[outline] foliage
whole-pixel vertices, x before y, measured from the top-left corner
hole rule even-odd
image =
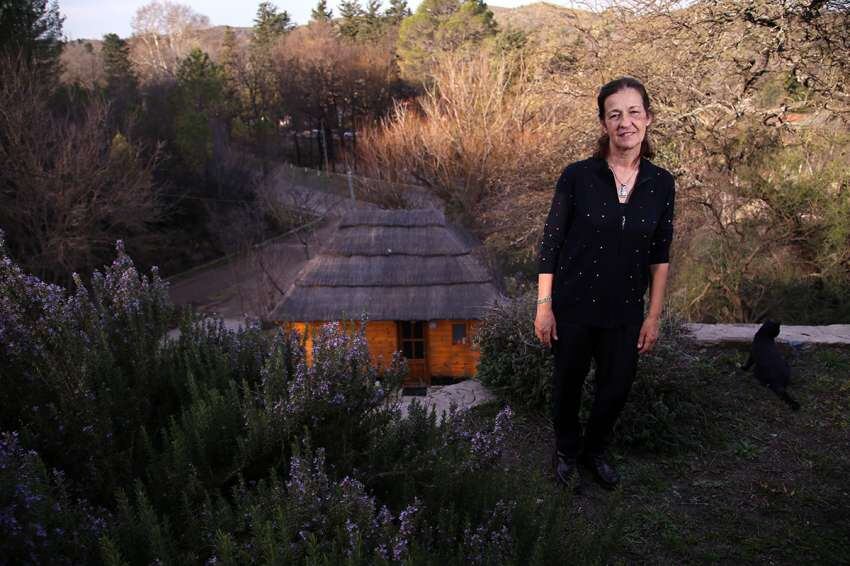
[[[68,41],[63,44],[60,60],[61,73],[59,82],[69,90],[75,87],[91,92],[103,87],[104,81],[103,59],[97,42],[82,40]]]
[[[142,276],[119,243],[116,260],[85,285],[78,276],[72,293],[29,276],[4,253],[0,266],[0,358],[4,379],[0,412],[0,518],[0,551],[5,556],[38,561],[49,554],[51,562],[102,562],[108,564],[212,562],[239,563],[342,561],[353,564],[526,562],[526,556],[556,554],[583,540],[585,530],[567,524],[562,499],[540,500],[538,488],[498,468],[504,444],[511,435],[512,411],[507,407],[482,426],[464,412],[454,411],[441,420],[414,402],[404,419],[394,400],[406,368],[400,356],[382,371],[371,365],[363,326],[349,334],[338,324],[326,325],[314,339],[310,365],[301,336],[292,332],[265,333],[252,324],[234,333],[217,321],[182,314],[178,337],[167,334],[176,316],[157,271]]]
[[[725,0],[699,3],[686,9],[666,2],[625,2],[601,13],[539,5],[502,13],[508,30],[478,44],[483,63],[455,51],[452,58],[439,55],[438,20],[456,13],[457,2],[427,2],[401,26],[398,47],[403,72],[414,74],[430,86],[415,102],[406,101],[377,127],[361,135],[356,157],[369,174],[429,186],[457,211],[499,257],[508,274],[533,283],[539,234],[557,174],[567,163],[590,155],[599,133],[594,108],[601,77],[636,76],[647,85],[656,117],[650,135],[657,151],[657,161],[677,177],[677,225],[670,292],[673,304],[685,317],[708,321],[756,321],[769,314],[807,322],[835,322],[847,319],[841,306],[850,276],[842,251],[846,249],[845,176],[840,173],[847,156],[841,150],[847,119],[848,12],[843,4]],[[627,45],[622,57],[606,58],[597,55]],[[805,289],[806,302],[791,299],[798,289]]]
[[[114,124],[123,125],[129,114],[138,101],[138,81],[130,59],[130,49],[128,43],[116,34],[111,33],[104,35],[101,50],[105,83],[105,94],[110,103],[110,113]]]
[[[690,251],[694,266],[681,278],[681,285],[688,292],[676,298],[676,306],[687,316],[698,319],[758,321],[767,316],[787,321],[828,323],[845,321],[848,313],[842,300],[850,291],[850,194],[846,189],[850,183],[844,163],[847,159],[846,136],[801,135],[795,144],[787,145],[777,138],[762,140],[760,146],[725,150],[739,153],[733,184],[724,190],[725,200],[708,194],[697,197],[712,213],[712,220],[701,233],[695,235]],[[738,143],[742,145],[751,132],[748,127]]]
[[[363,7],[358,0],[342,0],[339,5],[339,12],[340,16],[339,23],[339,34],[352,38],[358,35],[360,25],[364,15]]]
[[[278,12],[276,6],[270,2],[263,1],[259,4],[254,22],[253,33],[253,41],[258,45],[266,45],[273,42],[290,30],[293,26],[291,19],[287,11]]]
[[[381,10],[382,0],[367,0],[365,6],[358,0],[343,0],[338,7],[340,18],[334,23],[340,36],[348,40],[370,43],[377,43],[384,39],[387,33],[394,29],[409,11],[405,3],[388,8],[382,15]],[[331,21],[320,18],[316,21]]]
[[[406,0],[390,0],[387,8],[385,12],[385,16],[391,25],[399,25],[405,18],[410,16],[411,12],[409,8]]]
[[[482,382],[499,391],[514,402],[542,410],[552,406],[552,357],[550,352],[543,348],[534,335],[531,323],[534,317],[534,298],[530,292],[522,297],[509,301],[488,313],[475,338],[481,349],[481,356],[477,375]]]
[[[507,54],[496,56],[483,51],[473,55],[443,54],[433,75],[433,86],[413,104],[397,104],[392,115],[379,126],[364,133],[364,143],[358,147],[358,156],[364,168],[375,176],[381,174],[395,181],[414,182],[427,186],[487,239],[506,239],[505,232],[515,233],[528,202],[541,191],[550,175],[564,166],[565,155],[576,154],[577,148],[562,137],[564,128],[570,127],[569,114],[559,113],[533,82],[533,69]],[[492,246],[499,252],[506,246],[500,242]],[[510,209],[514,215],[504,214]]]
[[[615,428],[615,442],[623,446],[631,446],[655,451],[686,448],[693,444],[692,430],[703,416],[703,409],[678,380],[690,361],[681,321],[675,318],[663,319],[661,338],[653,352],[641,358],[637,377],[625,409]],[[500,392],[513,403],[547,414],[551,411],[553,370],[552,355],[535,337],[533,327],[536,294],[528,293],[493,309],[485,319],[475,339],[480,345],[482,355],[477,374],[482,382]],[[592,370],[585,383],[582,414],[586,417],[591,405],[595,384]]]
[[[51,81],[56,78],[60,54],[62,49],[61,43],[63,18],[60,14],[58,4],[55,0],[48,4],[48,0],[4,0],[0,12],[0,58],[18,58],[40,76],[40,80]]]
[[[123,236],[132,250],[148,251],[152,238],[151,225],[160,218],[159,189],[152,176],[159,157],[155,147],[147,151],[135,140],[117,137],[109,124],[107,109],[99,100],[83,103],[76,113],[53,110],[51,87],[15,58],[0,60],[3,78],[0,85],[0,155],[0,222],[15,253],[26,260],[28,268],[51,281],[68,280],[68,272],[88,272],[105,260],[115,239]]]
[[[661,322],[660,337],[651,353],[640,357],[637,376],[630,392],[628,402],[615,427],[614,436],[619,445],[652,452],[673,453],[697,448],[700,442],[699,437],[711,412],[711,403],[695,394],[685,378],[692,373],[697,359],[692,353],[693,347],[688,338],[682,319],[674,314],[666,313]],[[585,400],[584,410],[589,411],[589,395]]]
[[[311,14],[311,21],[324,22],[330,22],[333,16],[333,11],[327,7],[327,0],[318,0],[317,5],[312,9]]]
[[[140,276],[118,242],[118,259],[104,272],[94,272],[89,291],[76,276],[74,294],[68,294],[58,286],[46,284],[26,274],[4,254],[0,277],[0,299],[4,303],[0,331],[4,337],[1,357],[4,370],[1,429],[20,431],[25,443],[36,448],[50,466],[59,466],[72,480],[89,483],[89,493],[103,500],[129,471],[125,456],[141,426],[150,425],[170,406],[169,397],[175,393],[157,367],[158,338],[164,334],[170,322],[172,307],[168,304],[165,287],[155,270],[150,278]]]
[[[97,556],[98,540],[107,526],[101,510],[94,510],[83,500],[75,500],[69,491],[65,477],[60,471],[54,470],[50,474],[36,451],[22,448],[18,433],[1,433],[0,438],[0,537],[4,563],[37,563],[74,564],[93,561]]]
[[[436,59],[441,53],[455,51],[464,46],[477,47],[483,39],[496,35],[496,25],[492,13],[482,0],[424,0],[413,15],[404,19],[400,25],[397,51],[399,56],[401,72],[403,77],[414,82],[430,82],[431,73],[437,65]]]
[[[165,0],[153,0],[136,10],[131,22],[134,37],[132,57],[140,75],[145,79],[155,81],[173,79],[180,61],[186,57],[191,49],[198,47],[197,38],[200,31],[209,27],[209,19],[205,16],[197,13],[189,6]]]
[[[395,79],[397,75],[392,53],[387,47],[388,38],[376,42],[354,41],[339,35],[332,25],[314,21],[309,26],[295,30],[280,45],[275,67],[276,85],[280,99],[288,101],[285,111],[291,122],[290,131],[298,132],[307,129],[323,130],[323,134],[314,136],[319,162],[329,165],[340,158],[339,142],[333,140],[352,134],[358,136],[361,124],[370,122],[387,111],[396,92]],[[313,148],[301,148],[299,138],[295,135],[294,142],[299,152]]]
[[[212,158],[213,140],[213,131],[210,123],[223,114],[225,102],[224,79],[221,67],[210,60],[207,54],[196,48],[181,62],[177,70],[177,87],[175,93],[177,107],[175,129],[175,141],[181,157],[196,174],[203,174]]]

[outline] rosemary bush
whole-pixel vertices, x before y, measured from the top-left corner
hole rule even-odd
[[[77,276],[72,291],[47,284],[27,274],[6,255],[0,236],[0,435],[0,556],[11,563],[206,564],[317,563],[376,564],[548,563],[548,556],[565,556],[585,534],[565,517],[565,500],[539,479],[519,478],[500,466],[500,456],[511,429],[512,411],[506,406],[484,428],[462,410],[441,418],[414,403],[405,419],[393,400],[407,368],[399,355],[386,371],[371,365],[363,326],[352,335],[339,324],[327,324],[315,339],[309,366],[303,338],[294,332],[263,332],[256,323],[232,332],[219,321],[176,312],[156,271],[142,275],[118,242],[115,261],[85,283]],[[167,331],[177,323],[180,333],[174,338]]]

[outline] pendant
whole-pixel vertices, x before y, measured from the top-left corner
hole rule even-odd
[[[621,183],[618,193],[620,197],[625,197],[626,195],[626,185]]]

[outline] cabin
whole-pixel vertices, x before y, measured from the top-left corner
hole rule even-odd
[[[447,223],[443,213],[435,209],[395,210],[349,210],[320,253],[304,266],[273,313],[273,318],[284,327],[295,328],[305,336],[309,357],[312,333],[327,321],[351,321],[355,325],[365,311],[368,320],[365,333],[372,363],[385,367],[396,351],[401,351],[410,366],[404,387],[426,387],[434,382],[445,383],[475,376],[480,354],[470,340],[488,307],[501,297],[492,275],[483,262],[473,239]]]

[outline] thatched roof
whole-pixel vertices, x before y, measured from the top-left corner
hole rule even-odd
[[[307,263],[273,314],[275,320],[311,321],[359,318],[364,311],[370,320],[479,319],[499,295],[492,276],[474,253],[473,247],[458,233],[447,224],[444,215],[437,209],[419,210],[353,210],[343,217],[337,230],[320,254]]]

